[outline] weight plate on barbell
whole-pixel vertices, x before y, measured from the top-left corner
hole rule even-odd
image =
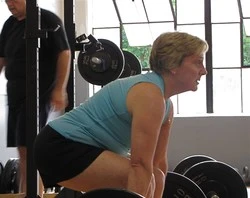
[[[186,177],[178,173],[168,171],[165,183],[165,188],[163,194],[163,198],[187,197],[198,198],[206,198],[205,194],[203,192],[198,185],[196,185],[193,181]]]
[[[139,60],[139,59],[132,53],[128,51],[124,50],[122,51],[125,59],[125,63],[123,72],[122,73],[119,78],[123,78],[136,75],[141,73],[142,72],[142,68],[141,64]]]
[[[214,161],[205,161],[194,165],[187,170],[183,175],[189,178],[193,181],[200,187],[207,197],[211,197],[216,196],[222,198],[247,198],[247,189],[242,178],[239,174],[234,168],[227,164],[222,162]]]
[[[116,79],[120,76],[123,71],[124,67],[125,59],[124,61],[124,56],[121,50],[116,44],[111,41],[104,39],[98,39],[98,40],[101,44],[102,49],[98,50],[95,49],[96,45],[89,46],[86,50],[82,51],[79,52],[78,59],[78,66],[79,72],[84,79],[88,82],[95,85],[99,85],[103,86]]]
[[[212,157],[204,155],[193,155],[185,158],[177,164],[178,165],[174,168],[173,172],[179,173],[180,174],[184,174],[186,171],[187,170],[192,166],[200,162],[207,161],[214,161],[216,160],[212,158]]]
[[[4,169],[3,165],[0,161],[0,179],[3,172],[3,168]]]
[[[0,161],[0,194],[2,192],[1,188],[1,184],[2,178],[1,180],[2,176],[4,167],[2,163]]]
[[[84,192],[81,198],[106,198],[104,197],[111,198],[142,198],[144,197],[136,193],[128,191],[124,189],[119,189],[107,188],[103,188],[105,189],[100,189],[89,191],[85,193]]]
[[[57,193],[55,197],[56,198],[79,198],[84,194],[80,191],[75,191],[71,189],[64,187],[55,187],[55,193]]]

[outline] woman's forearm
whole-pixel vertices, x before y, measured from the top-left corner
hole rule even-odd
[[[158,168],[154,168],[154,172],[155,184],[155,189],[154,193],[153,198],[162,198],[164,189],[165,187],[165,183],[166,175]]]
[[[147,192],[151,182],[153,173],[151,173],[141,166],[137,166],[137,167],[132,166],[130,171],[129,171],[127,188],[130,192],[131,191],[135,192],[143,196],[146,196]]]

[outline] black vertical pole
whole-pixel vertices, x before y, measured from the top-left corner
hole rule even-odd
[[[39,97],[37,89],[39,89],[37,81],[38,55],[38,39],[37,34],[39,26],[39,10],[37,6],[36,0],[26,0],[26,60],[26,97],[27,95],[26,102],[26,127],[27,163],[27,198],[37,198],[37,171],[33,162],[33,143],[35,138],[37,134],[37,130],[39,126],[39,122],[37,120],[39,114],[37,110],[38,106],[37,99]]]
[[[75,49],[75,42],[76,44],[75,37],[76,37],[75,32],[75,0],[64,0],[64,20],[65,28],[69,43],[71,50],[71,66],[68,84],[67,89],[68,93],[68,97],[69,103],[67,109],[66,107],[66,111],[68,111],[72,109],[75,105],[74,89],[75,85],[74,80],[74,69]]]
[[[205,38],[209,45],[209,49],[207,53],[206,54],[206,68],[208,73],[206,77],[206,83],[207,95],[206,99],[207,103],[207,113],[213,113],[213,85],[212,81],[213,77],[213,71],[212,64],[213,66],[212,57],[212,32],[211,13],[211,0],[204,0],[204,4],[205,22]]]

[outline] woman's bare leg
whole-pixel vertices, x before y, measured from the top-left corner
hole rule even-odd
[[[81,173],[75,177],[65,181],[59,183],[59,185],[78,191],[82,191],[84,192],[95,189],[104,188],[127,188],[127,179],[130,166],[130,160],[124,157],[118,155],[109,151],[105,151],[100,154],[96,160],[86,169]]]

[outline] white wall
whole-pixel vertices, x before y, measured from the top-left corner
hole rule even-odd
[[[75,9],[75,16],[76,32],[76,36],[78,36],[84,34],[88,35],[91,34],[89,26],[90,19],[88,17],[87,19],[88,13],[88,0],[76,0],[75,3],[76,4]],[[84,80],[81,76],[78,69],[77,65],[75,67],[75,93],[76,95],[75,100],[75,104],[78,105],[87,99],[89,94],[89,89],[87,81]],[[75,55],[75,64],[77,64],[77,59],[78,55],[79,52],[76,52]]]
[[[0,1],[0,11],[1,15],[0,20],[0,32],[2,29],[2,27],[5,21],[10,15],[11,14],[8,9],[6,3],[4,1]]]
[[[49,10],[53,12],[62,18],[63,21],[63,1],[61,0],[37,0],[37,3],[39,7]]]
[[[245,117],[241,116],[235,117],[205,117],[175,118],[170,138],[169,151],[169,166],[171,170],[176,166],[179,161],[188,156],[195,154],[203,154],[208,155],[219,161],[222,161],[231,165],[241,171],[246,164],[250,168],[250,151],[249,147],[250,141],[250,117]]]

